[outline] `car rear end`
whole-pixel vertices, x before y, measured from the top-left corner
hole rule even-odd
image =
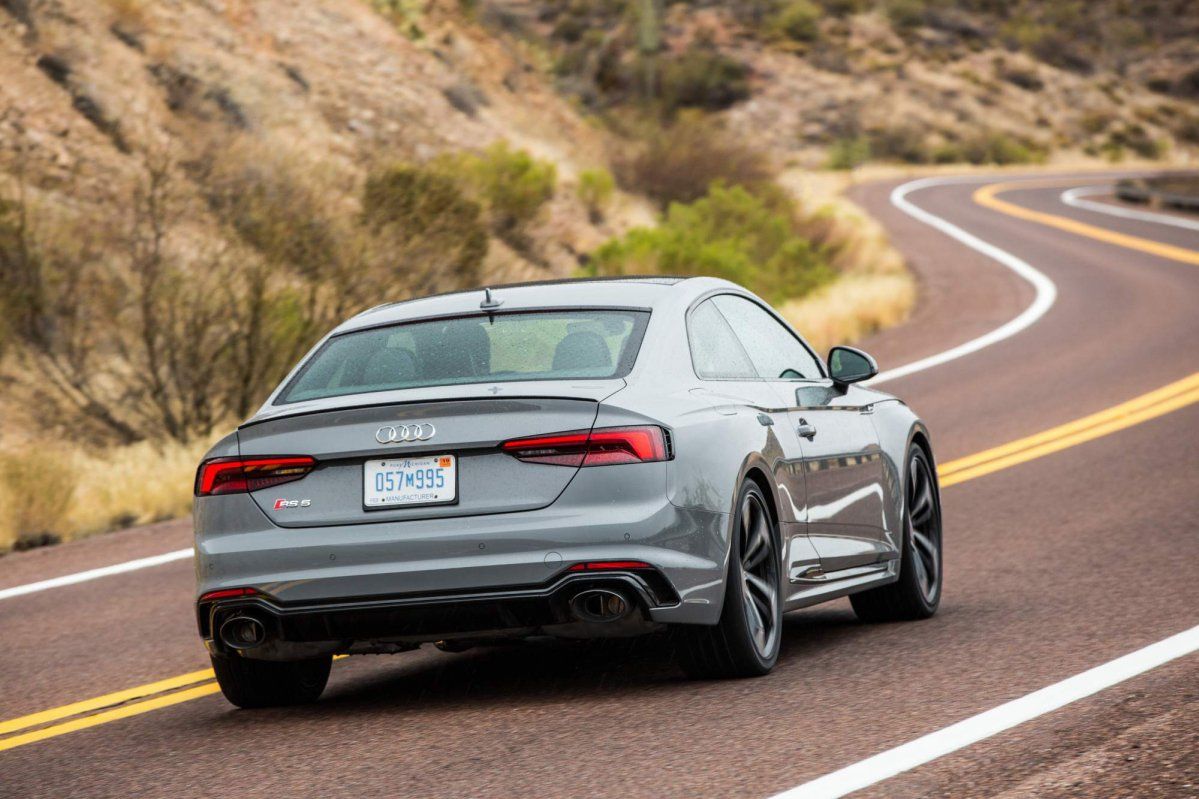
[[[332,653],[400,651],[426,641],[463,642],[518,635],[606,636],[642,633],[696,614],[682,596],[711,576],[712,560],[690,543],[694,536],[710,536],[713,522],[667,501],[667,467],[674,453],[669,425],[619,403],[650,321],[648,308],[571,308],[484,312],[472,307],[448,316],[411,318],[339,331],[318,347],[255,416],[210,451],[197,474],[195,507],[199,627],[213,654],[289,661]]]

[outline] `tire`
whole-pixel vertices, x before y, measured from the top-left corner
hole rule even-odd
[[[922,447],[914,444],[908,451],[904,487],[903,539],[901,553],[900,572],[897,582],[852,595],[850,599],[857,618],[867,622],[883,622],[926,619],[934,615],[939,605],[943,583],[942,532],[939,493],[930,459]]]
[[[781,636],[780,560],[776,522],[761,490],[754,481],[747,480],[741,485],[733,531],[723,607],[719,622],[714,626],[690,627],[680,630],[677,652],[679,663],[688,676],[698,679],[754,677],[768,674],[777,662]]]
[[[212,656],[211,660],[218,683],[227,700],[238,707],[246,709],[314,703],[324,690],[331,668],[332,657],[328,656],[304,661],[284,662],[258,660],[235,656]]]

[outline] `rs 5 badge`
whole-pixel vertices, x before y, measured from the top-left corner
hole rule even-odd
[[[311,504],[311,499],[300,499],[296,500],[282,499],[276,499],[273,505],[273,509],[276,510],[291,508],[309,507]]]

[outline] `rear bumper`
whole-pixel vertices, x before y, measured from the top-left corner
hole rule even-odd
[[[224,621],[237,616],[251,616],[265,625],[267,642],[266,657],[295,650],[294,644],[317,644],[315,651],[350,651],[355,644],[366,649],[380,642],[415,643],[429,641],[540,633],[572,628],[584,638],[591,633],[604,634],[606,625],[594,626],[588,633],[570,613],[570,599],[582,591],[601,587],[617,591],[635,601],[633,629],[653,629],[649,614],[656,609],[668,609],[679,605],[679,598],[663,577],[653,569],[595,574],[562,573],[544,585],[507,590],[428,596],[383,597],[365,600],[288,605],[266,595],[198,603],[197,612],[200,633],[212,653],[224,654],[227,650],[216,633]]]
[[[721,611],[728,542],[728,515],[674,506],[665,499],[612,502],[613,492],[600,488],[594,495],[577,495],[538,511],[481,516],[311,528],[281,528],[273,525],[247,494],[200,498],[195,505],[197,596],[221,588],[252,587],[270,599],[253,599],[282,624],[288,635],[310,635],[314,625],[343,625],[357,637],[404,636],[407,629],[430,630],[448,619],[480,614],[480,620],[503,621],[503,628],[540,626],[557,621],[555,592],[572,563],[602,560],[640,560],[652,565],[666,586],[644,602],[650,622],[715,624]]]

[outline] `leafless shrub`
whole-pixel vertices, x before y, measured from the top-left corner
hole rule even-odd
[[[760,151],[740,143],[708,119],[692,114],[682,114],[671,126],[651,132],[643,147],[631,157],[617,162],[617,178],[625,188],[650,196],[664,209],[672,202],[692,202],[706,194],[710,185],[715,182],[751,188],[769,183],[773,177],[773,170]]]
[[[248,416],[301,355],[325,331],[350,314],[382,302],[477,284],[489,243],[487,218],[454,179],[429,168],[404,166],[377,170],[361,189],[352,181],[232,143],[212,156],[190,162],[185,170],[165,157],[150,155],[127,198],[95,216],[72,215],[32,200],[20,181],[0,206],[0,345],[10,347],[9,375],[49,428],[70,428],[75,435],[121,444],[169,439],[186,445],[233,419]]]
[[[1,298],[22,386],[43,409],[47,426],[67,426],[95,437],[125,443],[165,437],[186,442],[232,416],[244,414],[286,367],[269,361],[271,338],[279,338],[292,320],[289,291],[270,282],[263,266],[241,260],[224,244],[194,248],[180,239],[189,207],[176,191],[169,162],[150,159],[116,229],[106,229],[98,219],[64,219],[39,208],[22,193],[0,209],[0,280],[17,288]]]

